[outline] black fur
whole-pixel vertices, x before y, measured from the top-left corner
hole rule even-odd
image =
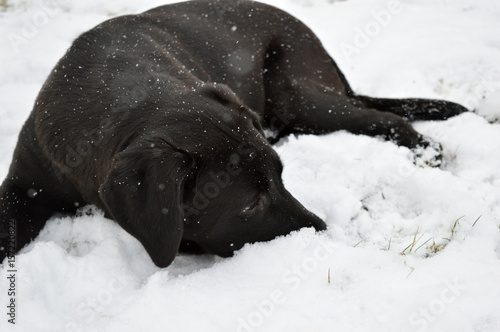
[[[295,18],[273,7],[248,1],[220,1],[210,0],[176,4],[157,8],[139,15],[124,16],[110,20],[81,35],[58,63],[42,88],[32,112],[21,132],[8,176],[0,188],[0,213],[3,250],[0,259],[17,252],[39,233],[48,218],[55,212],[73,213],[84,204],[95,204],[140,241],[158,266],[169,266],[179,249],[229,256],[248,242],[265,241],[304,227],[326,228],[324,222],[308,211],[284,188],[281,178],[282,164],[263,134],[262,127],[275,130],[278,138],[291,133],[325,133],[343,129],[357,134],[380,135],[412,149],[429,143],[403,119],[443,119],[466,111],[463,107],[449,102],[417,99],[394,100],[365,97],[354,94],[340,70],[326,52],[313,32]]]

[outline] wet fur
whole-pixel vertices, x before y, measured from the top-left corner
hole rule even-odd
[[[81,35],[58,63],[41,89],[32,112],[21,131],[9,173],[0,189],[0,213],[3,250],[0,259],[15,254],[36,236],[54,212],[74,213],[78,208],[87,204],[96,205],[142,243],[156,265],[166,267],[172,262],[179,249],[228,256],[248,242],[265,241],[304,227],[326,228],[324,222],[307,210],[284,188],[281,178],[282,164],[263,134],[263,127],[275,131],[275,140],[292,133],[320,134],[340,130],[373,136],[381,136],[413,149],[428,146],[430,141],[418,134],[406,120],[443,119],[467,111],[459,105],[443,101],[416,99],[381,99],[355,95],[341,72],[312,31],[295,18],[273,7],[248,1],[211,1],[182,3],[160,7],[141,14],[114,18]]]

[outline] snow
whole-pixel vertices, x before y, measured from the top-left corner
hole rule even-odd
[[[414,128],[444,145],[444,165],[439,168],[417,167],[410,161],[411,151],[379,139],[339,132],[323,136],[288,137],[276,147],[285,164],[284,181],[287,188],[307,207],[326,221],[329,229],[320,235],[307,228],[267,243],[248,244],[229,259],[205,255],[197,256],[179,255],[171,266],[160,270],[152,262],[140,243],[96,210],[86,207],[78,217],[53,217],[36,240],[16,258],[16,326],[8,323],[8,267],[0,268],[0,331],[433,331],[500,331],[500,66],[500,6],[496,0],[409,0],[401,3],[389,0],[268,0],[302,19],[315,31],[344,72],[355,91],[375,96],[444,98],[463,104],[476,111],[441,122],[416,122]],[[111,16],[144,11],[165,2],[155,0],[110,2],[91,0],[83,2],[18,0],[1,13],[0,66],[0,179],[6,176],[19,131],[47,74],[77,35]]]

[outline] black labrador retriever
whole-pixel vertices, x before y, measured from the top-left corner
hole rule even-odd
[[[284,187],[281,179],[282,163],[269,143],[291,133],[326,133],[338,130],[346,130],[356,134],[385,137],[412,149],[433,145],[414,130],[405,120],[444,119],[467,110],[452,102],[417,99],[379,99],[356,95],[312,31],[295,18],[271,6],[249,1],[207,1],[199,0],[160,7],[141,14],[118,17],[105,22],[78,37],[49,76],[38,95],[33,111],[22,129],[9,173],[0,190],[1,259],[15,254],[35,237],[55,212],[73,213],[83,205],[94,204],[141,242],[156,265],[166,268],[180,250],[229,256],[246,243],[266,241],[304,227],[325,230],[325,223],[302,206]],[[267,138],[263,130],[271,130],[274,134]]]

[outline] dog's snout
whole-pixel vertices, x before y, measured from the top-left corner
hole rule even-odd
[[[315,214],[306,208],[295,198],[287,191],[285,191],[284,200],[277,201],[277,205],[281,207],[286,207],[285,209],[281,208],[277,210],[277,214],[282,216],[281,220],[287,220],[290,226],[295,230],[306,227],[313,227],[317,231],[323,231],[327,229],[326,223]]]
[[[327,229],[327,226],[325,222],[315,215],[314,216],[311,212],[310,220],[307,222],[307,226],[310,227],[314,227],[316,231],[323,231]]]
[[[292,223],[293,222],[301,228],[306,227],[312,227],[317,231],[323,231],[327,229],[327,226],[325,222],[313,213],[303,208],[303,212],[302,216],[297,218],[297,216],[296,215],[293,219],[292,217]]]
[[[326,226],[325,222],[320,219],[318,221],[313,224],[313,226],[316,230],[317,231],[323,231],[327,229],[327,224]]]

